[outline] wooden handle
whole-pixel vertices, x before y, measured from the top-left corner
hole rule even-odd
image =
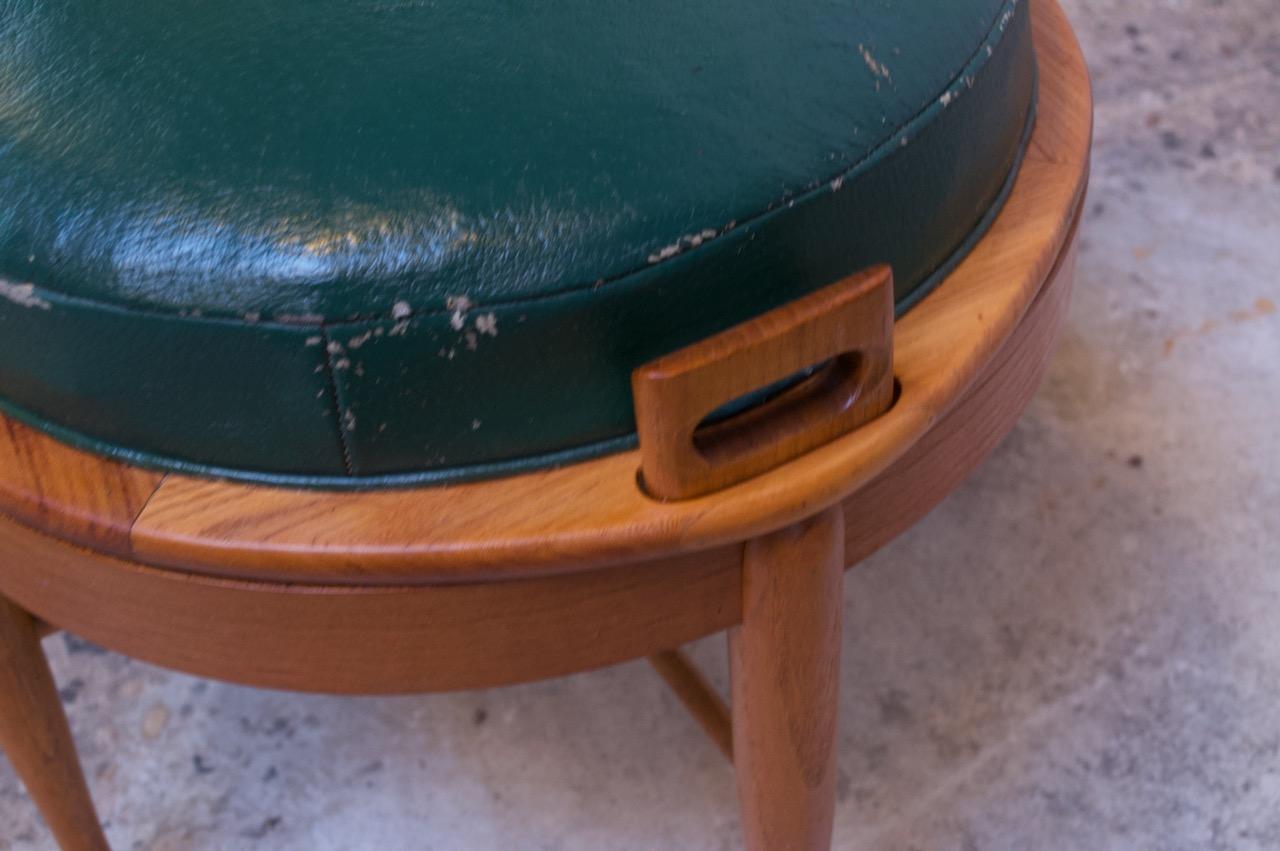
[[[883,413],[893,402],[892,346],[893,310],[892,271],[886,266],[875,266],[699,342],[645,364],[631,374],[644,488],[651,496],[666,500],[684,499],[717,490],[766,471],[862,425]],[[815,366],[817,371],[767,401],[714,423],[702,424],[707,415],[723,405]]]

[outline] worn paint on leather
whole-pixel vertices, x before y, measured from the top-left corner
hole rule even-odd
[[[315,484],[372,484],[491,475],[623,447],[633,434],[628,375],[633,366],[787,301],[874,261],[893,264],[900,305],[919,295],[982,229],[1015,167],[1032,109],[1033,61],[1025,8],[998,0],[894,2],[512,2],[148,1],[125,4],[16,0],[0,10],[0,403],[8,411],[91,448],[157,466]]]

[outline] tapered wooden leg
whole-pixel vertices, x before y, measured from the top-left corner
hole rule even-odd
[[[36,620],[8,600],[0,596],[0,745],[44,816],[63,851],[109,851],[89,794],[54,682],[39,642]]]
[[[826,851],[830,846],[835,794],[835,752],[841,631],[843,560],[843,516],[838,506],[803,523],[746,544],[743,568],[743,624],[730,631],[734,760],[747,848],[751,851]]]

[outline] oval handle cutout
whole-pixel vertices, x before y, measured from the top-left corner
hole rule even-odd
[[[659,499],[682,499],[717,490],[776,467],[877,417],[893,403],[892,352],[893,302],[892,274],[888,266],[876,266],[644,365],[633,372],[632,383],[641,456],[641,473],[646,491]],[[726,403],[816,366],[821,365],[809,376],[756,405],[711,423],[704,420]]]

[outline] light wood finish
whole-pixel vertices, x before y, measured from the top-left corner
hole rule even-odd
[[[1031,10],[1040,72],[1039,119],[1013,192],[989,232],[948,278],[894,327],[893,358],[901,395],[885,415],[769,471],[709,494],[664,504],[637,487],[638,451],[492,482],[369,493],[302,492],[149,473],[79,452],[0,417],[0,588],[8,615],[0,634],[0,679],[0,735],[67,849],[102,848],[67,826],[92,817],[74,761],[31,616],[140,659],[193,673],[253,685],[341,693],[419,692],[488,686],[545,678],[650,655],[740,623],[733,644],[733,747],[751,848],[821,850],[829,833],[841,567],[885,543],[939,501],[1009,431],[1042,375],[1070,293],[1073,238],[1087,173],[1091,112],[1087,76],[1071,31],[1053,0],[1036,0]]]
[[[917,441],[961,398],[1017,325],[1065,244],[1070,216],[1084,189],[1092,121],[1087,74],[1069,26],[1056,4],[1042,0],[1032,7],[1040,80],[1038,121],[1015,187],[990,231],[938,289],[901,319],[894,331],[894,364],[902,395],[887,414],[778,468],[712,494],[668,504],[651,499],[635,484],[640,455],[634,452],[499,480],[444,487],[361,493],[302,492],[169,475],[160,482],[128,533],[133,558],[197,572],[292,582],[422,584],[531,576],[717,547],[787,526],[858,491]],[[31,468],[31,458],[0,444],[0,470]],[[46,468],[74,468],[62,458],[73,451],[45,438]],[[62,502],[57,510],[74,517],[95,512],[87,496],[81,503]],[[0,481],[0,509],[14,513],[12,483]],[[85,540],[75,528],[56,528],[47,517],[40,525],[75,540]]]
[[[649,661],[662,678],[689,711],[701,728],[728,759],[733,759],[732,729],[729,711],[723,699],[681,650],[668,650],[651,655]]]
[[[1065,244],[1071,215],[1084,191],[1091,126],[1091,105],[1086,70],[1067,22],[1055,3],[1039,0],[1031,8],[1040,73],[1038,122],[1014,189],[990,231],[946,280],[896,324],[893,359],[902,394],[887,414],[776,469],[709,495],[667,504],[651,499],[636,486],[637,452],[506,479],[439,488],[365,493],[305,493],[169,475],[132,526],[133,555],[148,562],[201,572],[294,582],[391,584],[457,582],[546,574],[716,547],[788,526],[856,492],[885,470],[957,403],[1018,325]]]
[[[1040,113],[1023,168],[1004,210],[984,239],[946,281],[896,326],[895,361],[903,396],[888,415],[784,466],[714,495],[667,505],[646,498],[635,485],[636,453],[503,480],[444,488],[356,494],[289,491],[154,474],[86,455],[2,417],[7,437],[0,440],[0,510],[58,536],[154,564],[213,574],[276,579],[292,583],[425,584],[538,575],[728,544],[797,520],[860,489],[922,435],[898,431],[903,415],[930,427],[959,401],[1025,313],[1024,309],[1061,251],[1084,185],[1091,120],[1087,75],[1069,28],[1056,4],[1038,1],[1032,9],[1040,69]],[[887,455],[879,450],[892,431],[903,437]],[[922,407],[926,398],[944,403]]]
[[[1065,317],[1074,281],[1076,250],[1074,226],[1065,253],[1018,329],[960,403],[890,468],[843,502],[846,519],[846,564],[857,564],[916,523],[964,480],[1005,437],[1034,395],[1049,364]],[[1072,220],[1079,221],[1079,209]]]
[[[153,568],[72,547],[0,517],[0,551],[14,555],[0,564],[0,591],[27,609],[94,642],[159,665],[252,685],[343,693],[387,693],[483,687],[555,676],[641,657],[727,628],[741,621],[741,544],[577,574],[443,586],[326,586],[225,579]],[[1070,286],[1070,254],[1047,282],[1024,320],[968,396],[894,466],[845,502],[847,562],[869,555],[930,510],[994,447],[1015,421],[1038,384],[1066,307]]]
[[[665,500],[678,500],[713,492],[774,468],[881,415],[892,402],[893,279],[889,266],[876,266],[637,368],[632,376],[643,488],[652,496]],[[772,398],[713,424],[700,425],[718,407],[825,362],[824,368]]]
[[[24,522],[53,534],[108,552],[127,553],[131,550],[129,535],[134,521],[163,478],[161,474],[135,468],[76,451],[11,418],[0,416],[0,509]]]
[[[743,563],[743,623],[729,632],[735,764],[746,845],[750,851],[822,851],[829,846],[835,802],[835,753],[843,597],[843,512],[835,506],[812,519],[747,543]]]
[[[725,629],[740,619],[738,581],[726,558],[680,557],[619,570],[483,584],[362,588],[299,586],[198,577],[139,565],[72,547],[0,517],[0,553],[23,569],[0,572],[0,594],[93,642],[135,658],[193,674],[255,686],[340,694],[391,694],[481,688],[554,677],[637,658]]]
[[[40,644],[34,618],[0,596],[0,745],[44,816],[63,851],[108,851],[85,781],[55,685]]]

